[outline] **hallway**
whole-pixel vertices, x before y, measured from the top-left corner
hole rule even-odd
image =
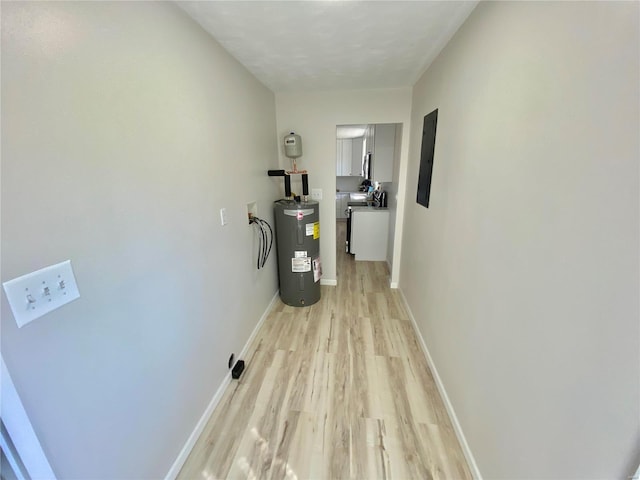
[[[471,476],[398,291],[389,289],[387,264],[383,262],[356,262],[344,250],[345,222],[337,222],[337,259],[338,287],[322,286],[322,300],[309,308],[293,308],[278,301],[258,333],[245,359],[247,366],[239,382],[232,381],[180,473],[179,479],[258,478],[370,479],[377,478],[411,479],[467,478]]]

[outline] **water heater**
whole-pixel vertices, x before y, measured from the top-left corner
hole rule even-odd
[[[301,307],[315,304],[320,298],[320,278],[322,274],[319,253],[319,203],[314,201],[305,201],[299,202],[289,199],[282,199],[274,203],[277,242],[278,266],[280,290],[280,297],[285,304],[292,306]]]
[[[289,158],[295,159],[302,156],[302,146],[301,137],[293,132],[292,132],[284,137],[284,142],[285,156]]]

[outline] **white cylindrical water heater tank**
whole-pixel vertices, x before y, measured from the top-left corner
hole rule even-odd
[[[284,139],[285,156],[294,159],[302,156],[302,148],[301,137],[293,132],[289,133],[291,134],[285,136]]]

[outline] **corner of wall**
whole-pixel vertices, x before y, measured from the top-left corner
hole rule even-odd
[[[228,371],[212,397],[203,413],[200,417],[193,430],[187,439],[177,458],[173,463],[165,477],[165,480],[175,480],[184,465],[200,436],[204,430],[214,411],[232,380],[231,371]],[[278,298],[279,293],[277,290],[271,301],[258,321],[237,358],[242,359],[246,356],[258,332],[271,311]]]
[[[442,381],[435,364],[420,330],[407,300],[401,287],[399,291],[406,310],[410,318],[412,326],[420,344],[422,350],[432,374],[437,387],[447,412],[457,438],[474,479],[478,480],[482,480],[482,476],[478,467],[475,459],[448,395],[444,384]]]

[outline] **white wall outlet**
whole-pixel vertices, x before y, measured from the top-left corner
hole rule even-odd
[[[220,217],[221,225],[224,226],[228,224],[228,219],[227,215],[226,208],[221,208],[220,211]]]
[[[317,201],[323,200],[322,199],[323,195],[322,194],[322,189],[317,189],[317,188],[311,190],[311,199]]]
[[[67,261],[30,273],[3,283],[4,290],[19,328],[53,310],[80,297],[70,261]]]

